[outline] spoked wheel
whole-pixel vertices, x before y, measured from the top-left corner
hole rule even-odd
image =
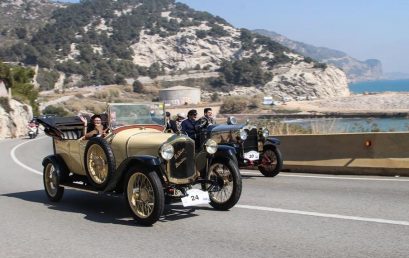
[[[274,147],[269,147],[264,150],[261,156],[259,161],[260,165],[258,167],[259,170],[264,176],[269,177],[273,177],[277,175],[281,171],[283,164],[282,156],[281,153],[278,148]]]
[[[54,202],[60,201],[62,197],[64,192],[64,188],[60,186],[60,179],[61,181],[60,173],[58,170],[58,165],[54,164],[50,161],[47,161],[45,165],[44,164],[43,177],[43,181],[46,194],[49,199]]]
[[[112,151],[108,143],[104,139],[100,138],[91,138],[87,144],[85,151],[85,155],[86,173],[89,180],[97,189],[102,190],[105,188],[108,183],[111,176],[115,170],[115,159]]]
[[[242,184],[241,177],[237,164],[230,159],[215,159],[209,169],[207,179],[217,183],[215,184],[219,187],[219,191],[209,191],[210,205],[216,209],[223,210],[227,210],[233,207],[238,201],[240,197],[242,188]]]
[[[155,171],[145,172],[137,168],[134,168],[129,171],[127,179],[125,182],[125,197],[129,208],[135,220],[142,225],[151,225],[157,221],[162,214],[164,209],[165,199],[161,181]]]

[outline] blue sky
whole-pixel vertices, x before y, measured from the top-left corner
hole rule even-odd
[[[178,0],[197,10],[207,11],[213,14],[223,17],[235,27],[253,29],[267,29],[285,35],[291,39],[300,41],[318,46],[322,46],[343,51],[352,56],[361,60],[372,58],[380,59],[383,64],[384,72],[402,72],[409,73],[409,0],[278,0]],[[74,0],[68,0],[65,2],[79,2]]]

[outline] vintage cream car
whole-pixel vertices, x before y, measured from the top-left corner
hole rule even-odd
[[[141,224],[148,225],[155,223],[163,213],[165,200],[182,200],[184,206],[188,206],[208,203],[216,209],[227,210],[234,206],[240,198],[242,185],[240,173],[234,155],[234,149],[228,146],[218,146],[214,140],[208,140],[195,150],[195,142],[187,136],[168,133],[164,133],[164,105],[157,103],[121,104],[114,103],[107,106],[107,112],[102,115],[103,121],[109,128],[108,134],[104,137],[94,137],[87,140],[83,138],[84,126],[79,117],[58,117],[42,116],[37,119],[45,128],[45,133],[53,138],[53,144],[54,154],[45,157],[43,161],[44,171],[44,185],[47,196],[52,201],[58,201],[62,198],[65,188],[104,193],[116,194],[123,193],[130,211],[136,221]]]

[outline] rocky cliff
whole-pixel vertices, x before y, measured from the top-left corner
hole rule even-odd
[[[223,60],[238,59],[256,54],[267,59],[275,59],[274,52],[268,51],[267,47],[259,44],[256,49],[248,50],[244,50],[242,41],[239,40],[241,34],[240,30],[226,25],[222,26],[227,33],[228,31],[228,36],[218,38],[212,37],[198,38],[195,31],[202,30],[209,30],[210,28],[204,23],[199,26],[186,28],[175,35],[164,38],[157,35],[149,35],[143,32],[138,43],[132,45],[134,54],[133,59],[135,63],[149,67],[155,63],[159,63],[168,72],[176,70],[188,70],[197,67],[206,67],[211,70],[217,70]],[[290,59],[286,63],[269,67],[265,62],[263,68],[273,74],[273,79],[261,87],[257,87],[257,93],[271,94],[275,96],[279,99],[282,97],[295,97],[299,96],[323,98],[349,95],[348,80],[344,72],[338,68],[332,65],[319,68],[316,63],[310,62],[306,62],[303,56],[290,52],[283,52]],[[247,91],[240,90],[245,96]]]
[[[337,96],[348,96],[350,95],[347,78],[344,72],[334,66],[329,66],[325,68],[318,69],[314,68],[312,64],[303,63],[284,65],[274,71],[274,78],[264,86],[264,92],[275,97],[275,99],[295,98],[299,97],[307,99],[320,98],[327,98]]]
[[[280,34],[271,31],[258,29],[253,31],[256,33],[267,36],[285,46],[305,56],[307,56],[324,63],[331,64],[343,70],[347,75],[349,81],[351,82],[373,80],[378,80],[382,78],[382,65],[380,61],[375,59],[370,59],[363,61],[358,60],[341,51],[331,49],[324,47],[318,47],[308,44],[302,42],[294,41]]]
[[[27,125],[29,121],[33,116],[32,109],[29,105],[23,104],[15,100],[10,100],[8,104],[0,105],[0,139],[20,137],[27,135]]]

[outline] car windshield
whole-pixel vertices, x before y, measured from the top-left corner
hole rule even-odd
[[[109,114],[110,126],[114,128],[116,127],[129,125],[142,124],[151,124],[164,125],[164,107],[163,103],[155,103],[133,104],[120,104],[114,103],[109,105],[108,110]]]

